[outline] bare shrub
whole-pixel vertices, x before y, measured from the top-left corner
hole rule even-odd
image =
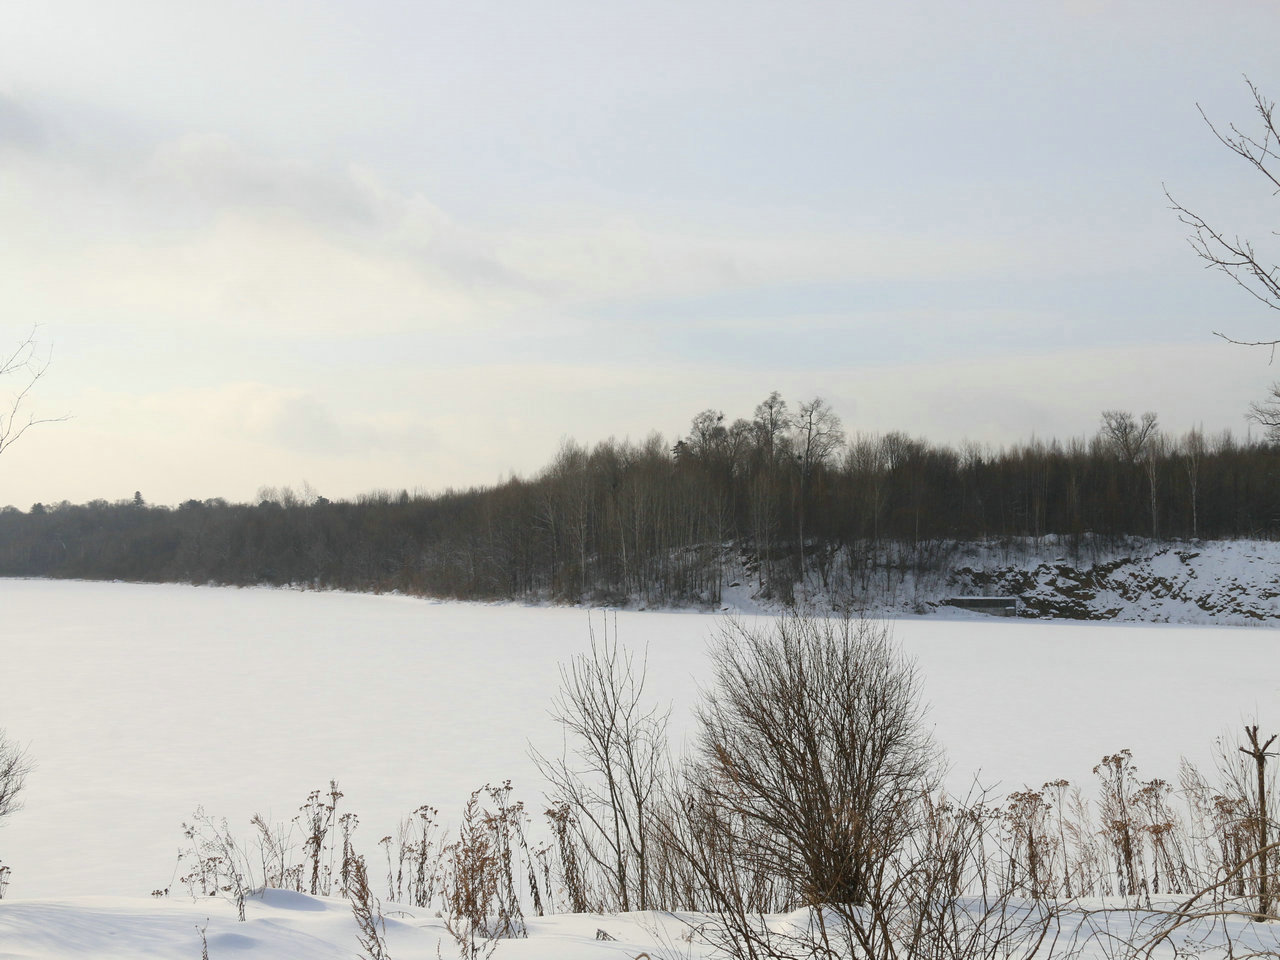
[[[225,819],[215,819],[207,815],[202,808],[197,808],[191,822],[183,825],[183,834],[190,846],[180,854],[180,861],[186,859],[190,870],[180,878],[193,895],[222,896],[236,905],[239,922],[246,921],[245,901],[253,887],[252,872],[248,857],[232,835]]]
[[[0,729],[0,821],[21,809],[22,805],[20,796],[25,786],[26,779],[34,767],[34,763],[24,748],[9,740],[2,729]]]
[[[525,835],[526,816],[523,803],[513,800],[510,780],[496,787],[488,785],[472,792],[462,814],[456,840],[445,847],[441,882],[446,925],[466,960],[489,956],[499,939],[526,937],[524,906],[527,897],[535,909],[542,909],[544,891],[539,889],[535,854],[531,851]],[[488,805],[482,805],[482,797],[487,797]]]
[[[1150,855],[1151,889],[1154,894],[1167,893],[1183,894],[1190,892],[1194,885],[1188,858],[1188,843],[1186,825],[1170,804],[1172,789],[1169,783],[1159,778],[1140,783],[1135,799],[1140,827],[1147,840]]]
[[[331,833],[337,801],[342,795],[332,780],[328,794],[313,790],[290,825],[268,823],[260,813],[250,820],[252,831],[244,846],[234,837],[225,819],[215,819],[198,807],[191,822],[182,825],[186,845],[178,851],[178,868],[184,872],[179,878],[192,895],[224,895],[236,902],[243,920],[245,898],[255,888],[279,888],[328,896],[332,891],[333,868],[327,861],[334,853],[327,839]],[[345,896],[351,863],[356,854],[350,838],[358,821],[352,813],[339,818],[343,840],[340,893]],[[295,838],[300,827],[304,838],[300,850]],[[169,893],[167,888],[153,892],[158,895]],[[305,882],[310,873],[310,888]],[[255,881],[255,863],[259,879]]]
[[[353,884],[355,880],[354,873],[356,862],[359,858],[355,852],[351,838],[359,822],[358,817],[353,811],[348,811],[339,818],[339,824],[342,834],[342,850],[340,874],[341,890],[344,897],[350,898]]]
[[[322,878],[322,861],[329,850],[327,839],[335,820],[338,801],[342,796],[335,781],[331,779],[328,792],[312,791],[307,800],[300,808],[299,819],[305,834],[304,848],[310,864],[310,895],[329,895],[331,890],[332,864],[325,862]]]
[[[693,931],[700,939],[735,958],[933,958],[1030,957],[1056,943],[1060,905],[1049,900],[1018,901],[1009,865],[1034,848],[1035,878],[1016,881],[1037,891],[1051,882],[1053,857],[1045,809],[1020,811],[1011,849],[1001,813],[981,794],[955,801],[941,792],[941,754],[924,726],[918,674],[880,623],[792,615],[757,628],[730,620],[711,649],[715,680],[700,705],[697,751],[665,809],[663,844],[678,854],[677,887],[706,914]],[[773,915],[798,909],[783,921]]]
[[[499,925],[495,932],[500,937],[525,936],[522,901],[527,895],[536,915],[544,914],[543,901],[533,857],[526,836],[525,827],[528,819],[523,802],[512,800],[512,782],[508,780],[496,787],[486,785],[485,791],[493,808],[484,812],[484,823],[491,837],[499,875],[496,891],[496,902]]]
[[[921,957],[959,959],[1029,957],[1056,944],[1061,905],[1050,901],[1017,901],[1009,887],[992,882],[1010,854],[991,845],[997,812],[979,797],[969,801],[950,801],[938,796],[923,796],[915,807],[921,818],[893,852],[867,872],[863,903],[800,901],[797,913],[794,886],[758,858],[760,823],[746,819],[704,792],[688,796],[668,842],[684,851],[685,861],[696,878],[703,913],[690,920],[692,936],[737,960],[771,960],[785,958],[892,960]]]
[[[422,805],[399,823],[395,837],[385,835],[379,843],[384,846],[387,863],[387,879],[388,899],[394,902],[406,902],[418,907],[428,907],[439,892],[441,870],[444,857],[445,840],[437,822],[438,810],[428,805]]]
[[[1011,888],[1026,897],[1038,900],[1050,895],[1054,888],[1054,868],[1059,850],[1058,839],[1050,830],[1052,804],[1045,789],[1038,791],[1028,789],[1010,794],[1002,819],[1007,831],[1010,856],[1008,882]]]
[[[574,811],[568,801],[556,800],[551,803],[544,814],[553,834],[554,845],[543,859],[544,885],[553,898],[558,892],[560,900],[565,901],[571,913],[592,912],[595,900],[589,892],[588,881],[585,874],[587,857],[579,841],[581,834]]]
[[[922,797],[935,791],[941,774],[941,754],[923,725],[918,672],[892,642],[885,626],[865,620],[834,620],[790,615],[760,629],[730,620],[710,652],[716,679],[699,709],[698,764],[700,787],[715,804],[751,825],[756,835],[755,857],[789,885],[797,902],[864,904],[876,870],[899,850],[919,821]]]
[[[261,814],[255,814],[251,821],[251,825],[254,829],[254,844],[257,849],[261,870],[262,885],[267,888],[283,889],[289,886],[289,863],[294,845],[292,829],[286,829],[283,824],[269,825]]]
[[[20,796],[25,786],[26,779],[35,765],[24,748],[9,740],[0,728],[0,821],[21,809],[22,804]],[[0,863],[0,900],[4,895],[10,876],[10,868]],[[0,375],[5,370],[0,366]]]
[[[446,906],[446,927],[457,943],[464,960],[490,956],[497,944],[489,929],[489,914],[496,898],[499,879],[493,839],[485,823],[478,790],[472,793],[463,813],[457,840],[446,849],[444,897]]]
[[[1133,795],[1136,790],[1136,776],[1132,761],[1132,752],[1126,748],[1115,754],[1105,756],[1093,770],[1100,782],[1100,812],[1103,833],[1109,841],[1114,859],[1118,891],[1121,896],[1136,895],[1143,880],[1141,850],[1137,837]]]

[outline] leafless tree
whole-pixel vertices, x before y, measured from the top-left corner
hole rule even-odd
[[[0,821],[21,808],[20,795],[24,787],[26,778],[34,765],[24,749],[7,738],[4,731],[0,728]],[[9,881],[10,868],[0,863],[0,899],[2,899]]]
[[[25,750],[6,738],[4,730],[0,729],[0,821],[21,807],[20,795],[33,764]],[[2,900],[9,881],[11,869],[0,862],[0,898]]]
[[[1104,440],[1119,459],[1131,464],[1136,464],[1142,461],[1148,451],[1149,442],[1155,434],[1158,421],[1157,414],[1149,411],[1142,414],[1140,422],[1129,411],[1113,410],[1103,410],[1101,417],[1101,433]]]
[[[33,327],[26,336],[5,354],[0,355],[0,379],[13,386],[6,398],[0,402],[0,454],[17,441],[29,428],[38,424],[66,420],[67,416],[55,417],[39,417],[26,409],[31,393],[50,365],[51,357],[50,351],[36,339],[37,328]]]
[[[1267,789],[1266,760],[1276,754],[1267,752],[1278,737],[1274,734],[1263,743],[1259,743],[1258,724],[1245,726],[1245,732],[1249,741],[1249,747],[1239,746],[1239,752],[1253,759],[1256,770],[1256,809],[1257,851],[1265,851],[1270,846],[1269,837],[1270,822],[1267,807],[1268,793]],[[1269,885],[1268,857],[1261,853],[1258,858],[1258,920],[1266,920],[1271,914],[1271,895]]]
[[[1191,536],[1194,538],[1198,537],[1198,500],[1201,465],[1207,451],[1207,446],[1202,429],[1194,428],[1185,435],[1180,446],[1180,452],[1186,476],[1189,495]],[[1280,415],[1280,408],[1276,411]]]
[[[728,431],[724,425],[725,415],[722,411],[707,408],[693,417],[687,444],[693,454],[706,461],[728,441]]]
[[[0,728],[0,821],[21,808],[20,795],[25,785],[26,779],[33,767],[33,763],[25,749],[7,738],[4,731]]]
[[[1213,225],[1172,197],[1166,189],[1166,193],[1181,222],[1191,229],[1189,243],[1208,268],[1221,270],[1250,295],[1269,308],[1280,311],[1280,266],[1259,255],[1251,241]],[[1274,112],[1275,102],[1266,98],[1252,81],[1245,77],[1260,124],[1258,132],[1249,135],[1232,123],[1224,129],[1210,120],[1200,107],[1200,114],[1216,139],[1261,175],[1273,196],[1280,192],[1280,134]],[[1216,330],[1216,335],[1235,343],[1272,348],[1272,356],[1280,339],[1241,341]]]
[[[1159,465],[1166,446],[1158,428],[1158,419],[1156,413],[1150,411],[1144,412],[1139,420],[1126,410],[1103,410],[1100,435],[1103,442],[1119,460],[1132,466],[1140,466],[1148,481],[1152,537],[1159,537],[1158,505]]]
[[[562,819],[566,829],[572,829],[591,866],[605,877],[611,907],[624,910],[651,908],[653,819],[668,758],[665,731],[669,712],[644,701],[646,663],[619,644],[615,628],[610,637],[607,624],[602,638],[592,628],[590,651],[561,666],[561,687],[553,702],[552,714],[567,735],[562,755],[551,758],[535,750],[531,754],[551,787],[548,798],[554,809],[559,805],[571,815]]]
[[[767,461],[772,462],[779,451],[785,447],[786,429],[791,421],[786,402],[777,391],[773,391],[766,399],[755,407],[752,423],[756,431],[760,447]]]
[[[845,437],[840,418],[822,398],[818,397],[809,402],[801,404],[794,419],[795,453],[797,464],[804,478],[809,478],[817,467],[825,464],[844,443]]]
[[[1280,381],[1272,382],[1267,399],[1252,403],[1247,415],[1248,419],[1261,425],[1265,430],[1267,438],[1274,442],[1280,441]]]
[[[840,419],[823,399],[818,397],[801,405],[793,421],[793,440],[795,463],[799,473],[799,487],[796,499],[797,533],[797,578],[803,578],[807,568],[805,554],[806,523],[817,475],[844,443],[845,438]]]

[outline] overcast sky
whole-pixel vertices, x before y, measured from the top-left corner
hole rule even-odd
[[[1214,340],[1214,329],[1246,338],[1278,335],[1280,318],[1199,265],[1162,191],[1259,242],[1280,222],[1277,199],[1210,135],[1198,113],[1257,129],[1244,74],[1280,99],[1280,4],[1265,2],[718,2],[429,2],[47,0],[0,6],[0,335],[17,343],[34,324],[54,359],[29,409],[73,418],[32,431],[0,458],[0,505],[143,496],[160,504],[216,496],[249,501],[262,485],[309,485],[333,499],[375,489],[437,490],[536,472],[566,436],[587,443],[659,430],[673,440],[707,406],[745,417],[773,389],[794,402],[823,395],[853,433],[899,430],[941,441],[1092,435],[1102,408],[1155,409],[1168,429],[1247,430],[1242,413],[1280,374],[1263,355]]]

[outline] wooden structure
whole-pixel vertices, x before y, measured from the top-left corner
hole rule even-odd
[[[951,606],[999,616],[1012,617],[1018,614],[1018,601],[1016,597],[982,596],[963,596],[950,598],[943,602]]]

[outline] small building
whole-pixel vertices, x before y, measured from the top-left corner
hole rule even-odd
[[[958,608],[972,610],[996,616],[1012,617],[1018,614],[1018,599],[1014,597],[984,596],[963,596],[946,599],[944,603]]]

